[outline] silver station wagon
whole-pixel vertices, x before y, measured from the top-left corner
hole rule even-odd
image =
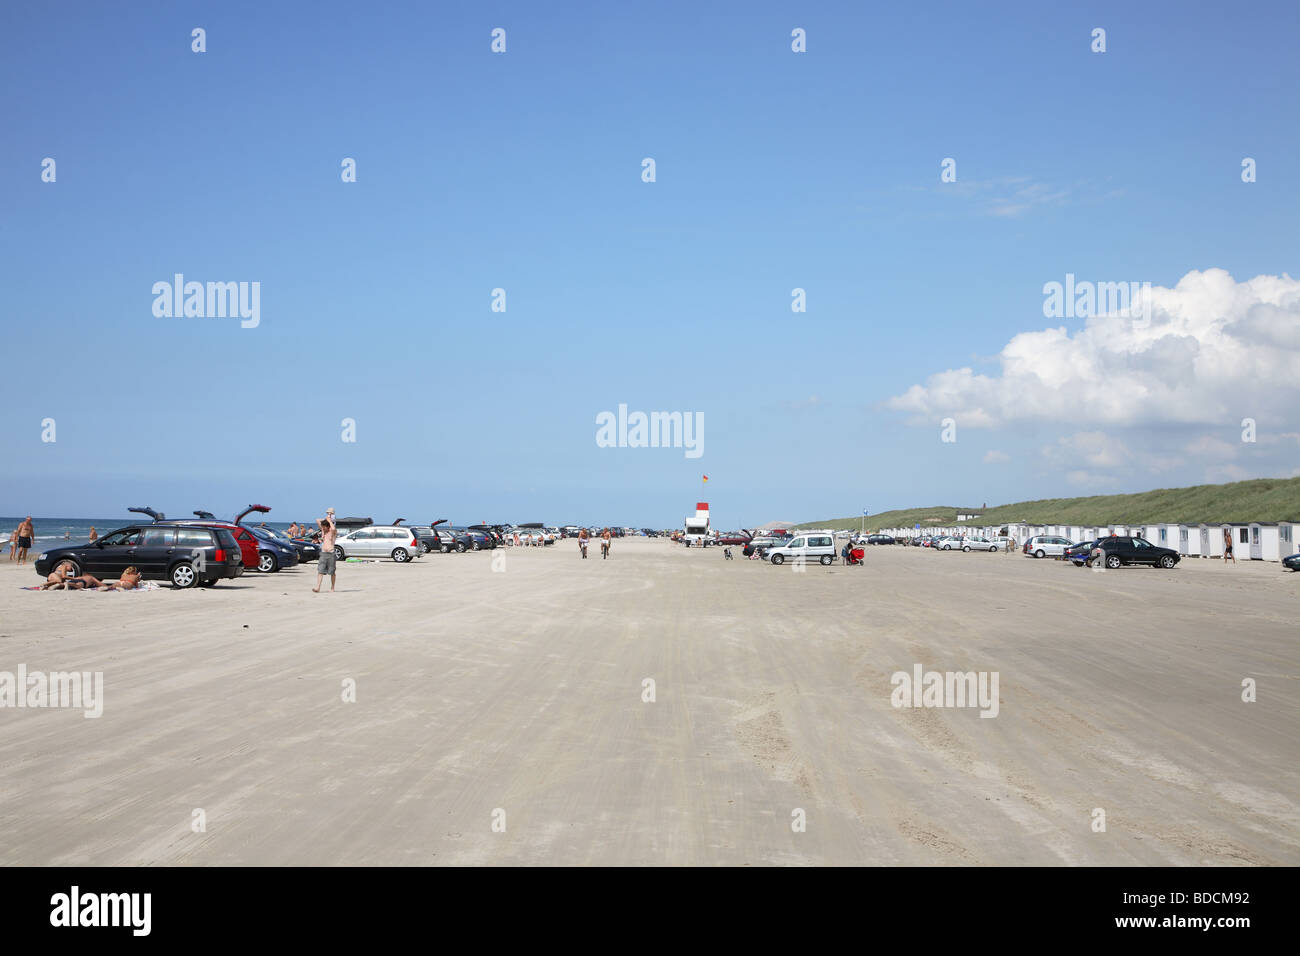
[[[419,556],[423,550],[416,535],[410,527],[398,526],[368,526],[337,536],[334,551],[337,558],[341,561],[351,557],[366,557],[389,558],[399,563],[405,563]]]

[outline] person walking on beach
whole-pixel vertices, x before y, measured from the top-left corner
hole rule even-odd
[[[318,522],[321,538],[321,551],[318,561],[318,578],[316,587],[312,589],[314,593],[319,593],[325,576],[329,575],[331,583],[331,593],[335,589],[337,557],[334,550],[337,531],[334,509],[328,508],[325,517]]]
[[[1224,545],[1224,562],[1232,561],[1235,566],[1236,563],[1233,551],[1233,542],[1231,530],[1225,529],[1223,533]]]
[[[602,534],[602,541],[601,545],[602,559],[606,559],[609,555],[612,544],[612,536],[609,529],[605,528]]]
[[[99,537],[96,529],[94,526],[90,526],[88,540],[90,543],[94,543]]]
[[[17,561],[20,565],[26,562],[28,551],[32,545],[34,530],[30,514],[24,520],[17,529]]]

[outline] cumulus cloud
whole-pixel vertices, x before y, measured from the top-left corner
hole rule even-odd
[[[1172,288],[1154,286],[1145,297],[1152,306],[1149,323],[1115,315],[1089,317],[1083,329],[1071,334],[1063,327],[1020,333],[1001,349],[997,374],[977,374],[969,367],[939,372],[886,401],[886,406],[927,424],[949,416],[965,427],[996,427],[1019,422],[1067,423],[1078,427],[1164,425],[1222,425],[1240,420],[1243,414],[1293,419],[1300,386],[1300,282],[1288,276],[1261,276],[1239,283],[1223,269],[1189,272]]]
[[[1055,445],[1046,446],[1043,450],[1044,457],[1054,464],[1065,466],[1073,466],[1082,473],[1087,470],[1077,468],[1084,464],[1090,469],[1106,470],[1118,468],[1132,460],[1133,454],[1124,442],[1099,431],[1086,431],[1061,438]]]

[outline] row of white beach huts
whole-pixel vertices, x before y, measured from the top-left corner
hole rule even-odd
[[[1016,523],[988,526],[961,524],[951,526],[896,529],[881,529],[881,533],[910,538],[939,534],[975,536],[990,538],[999,536],[1004,527],[1019,547],[1031,536],[1060,536],[1076,543],[1109,536],[1140,536],[1158,546],[1171,548],[1188,557],[1220,558],[1224,556],[1226,539],[1233,541],[1233,557],[1239,560],[1279,561],[1297,552],[1300,539],[1300,521],[1277,522],[1112,524],[1103,526]]]

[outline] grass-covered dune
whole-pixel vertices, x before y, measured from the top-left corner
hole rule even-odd
[[[1300,520],[1300,478],[1282,479],[1257,479],[1232,483],[1152,490],[1140,493],[1036,500],[994,506],[982,511],[982,517],[967,523],[980,526],[1022,521],[1037,524],[1104,525],[1114,523],[1160,522],[1230,522]],[[937,506],[888,511],[866,517],[867,529],[939,526],[956,524],[957,506]],[[860,528],[863,518],[857,516],[802,523],[799,527]],[[972,507],[962,506],[963,514]]]

